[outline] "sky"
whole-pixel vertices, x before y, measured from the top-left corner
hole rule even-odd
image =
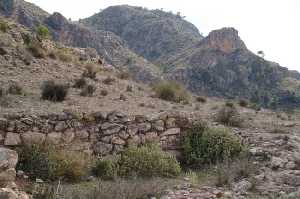
[[[299,0],[196,0],[153,0],[149,1],[139,0],[78,0],[74,1],[68,0],[26,0],[34,3],[50,13],[55,11],[59,12],[69,19],[76,20],[88,17],[110,6],[124,4],[145,7],[151,9],[158,9],[162,8],[166,11],[171,11],[174,13],[180,12],[182,16],[186,16],[186,19],[195,25],[205,37],[210,31],[224,27],[233,27],[238,30],[240,36],[250,50],[254,52],[262,50],[265,54],[265,59],[276,62],[283,66],[293,70],[297,70],[300,72],[300,2]]]

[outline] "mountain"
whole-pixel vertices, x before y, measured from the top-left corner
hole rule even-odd
[[[286,68],[282,67],[278,64],[267,61],[249,51],[244,43],[238,35],[238,31],[232,28],[225,28],[213,31],[204,39],[195,45],[181,52],[165,61],[165,64],[170,67],[166,74],[168,78],[182,82],[192,91],[199,94],[207,94],[214,96],[233,98],[237,97],[250,99],[265,106],[273,104],[283,105],[286,104],[291,104],[299,106],[300,102],[299,99],[300,87],[290,90],[283,86],[285,81],[293,79],[292,84],[296,84],[296,73],[290,71]]]
[[[34,5],[21,0],[0,0],[0,14],[6,17],[8,17],[29,28],[35,30],[38,25],[44,25],[48,27],[54,40],[58,41],[66,45],[85,48],[86,47],[95,48],[103,59],[104,58],[106,62],[113,65],[122,70],[128,70],[136,80],[148,83],[159,79],[160,75],[159,69],[153,64],[131,51],[123,40],[112,32],[101,30],[94,30],[76,23],[67,20],[64,16],[59,13],[54,13],[51,15]]]
[[[176,15],[159,10],[150,10],[138,7],[124,5],[122,6],[113,6],[106,9],[101,12],[81,21],[85,25],[98,30],[104,30],[111,31],[125,40],[131,50],[144,57],[148,60],[155,63],[159,63],[159,60],[164,57],[168,57],[181,50],[199,41],[203,38],[196,27],[182,18],[179,13]]]
[[[248,50],[245,44],[238,35],[238,31],[233,28],[225,28],[213,31],[205,38],[199,34],[197,28],[179,16],[164,12],[160,10],[150,10],[125,5],[109,7],[101,12],[81,21],[85,25],[97,30],[103,30],[112,31],[123,39],[128,45],[131,50],[158,65],[163,69],[165,78],[178,81],[184,84],[188,89],[197,94],[230,98],[244,98],[249,99],[264,106],[287,105],[300,106],[300,100],[299,73],[280,66],[279,64],[267,61]]]
[[[295,71],[290,71],[276,63],[270,62],[251,52],[238,35],[238,31],[233,28],[225,28],[211,32],[207,37],[203,37],[195,26],[188,22],[179,14],[168,13],[161,10],[151,10],[126,5],[109,7],[101,12],[79,22],[73,22],[68,20],[62,15],[58,13],[49,14],[35,5],[19,0],[0,0],[0,11],[1,15],[8,17],[34,30],[40,24],[47,26],[51,33],[53,39],[66,45],[84,48],[88,47],[96,49],[100,55],[105,61],[121,70],[129,71],[134,79],[147,83],[154,83],[163,78],[180,82],[193,92],[197,94],[229,98],[244,98],[265,106],[300,106],[300,74]]]

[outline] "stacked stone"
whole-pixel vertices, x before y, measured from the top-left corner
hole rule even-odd
[[[27,194],[23,192],[17,190],[17,187],[15,183],[16,176],[16,172],[15,168],[18,161],[18,153],[12,150],[0,147],[0,198],[3,199],[27,199],[29,198]]]
[[[132,145],[141,145],[147,142],[158,142],[164,150],[175,151],[179,149],[179,142],[181,137],[182,131],[190,125],[191,121],[188,115],[180,113],[165,113],[149,116],[129,116],[116,111],[108,113],[98,112],[92,114],[79,116],[77,115],[64,113],[59,115],[33,116],[10,116],[0,119],[0,144],[9,147],[13,147],[28,144],[46,144],[66,146],[71,150],[82,151],[89,153],[94,153],[100,155],[105,155],[114,153],[118,153],[123,150],[125,146]]]

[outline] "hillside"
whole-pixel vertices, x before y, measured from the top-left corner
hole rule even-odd
[[[250,92],[254,90],[263,91],[279,96],[277,92],[287,90],[294,93],[299,87],[298,74],[258,57],[249,51],[234,29],[226,28],[212,32],[208,37],[164,60],[169,65],[165,69],[164,77],[182,82],[198,95],[189,92],[179,85],[172,82],[153,86],[136,81],[136,79],[154,81],[162,71],[150,75],[145,71],[153,72],[154,65],[129,50],[125,41],[113,33],[103,30],[94,30],[67,20],[58,12],[41,19],[50,31],[49,35],[40,33],[40,27],[31,27],[14,17],[0,17],[0,199],[43,199],[47,198],[68,199],[80,198],[85,199],[139,199],[143,198],[180,199],[184,198],[265,199],[299,198],[300,174],[300,113],[298,109],[286,112],[264,109],[246,100],[224,99],[223,95],[232,99],[232,94],[251,98]],[[111,66],[121,58],[131,62],[124,66],[120,63]],[[102,56],[106,51],[108,61],[103,63]],[[221,97],[205,97],[203,93]],[[83,45],[88,48],[72,47]]]
[[[53,39],[67,45],[78,47],[88,47],[95,48],[99,53],[101,58],[104,58],[106,62],[115,66],[124,71],[129,70],[134,78],[137,80],[145,82],[152,82],[160,78],[160,72],[157,67],[141,57],[138,56],[128,48],[123,40],[111,32],[105,31],[95,31],[77,24],[69,21],[59,13],[55,13],[51,15],[39,8],[39,7],[21,0],[0,0],[0,14],[6,17],[8,17],[29,28],[34,31],[39,24],[47,26],[51,32]]]

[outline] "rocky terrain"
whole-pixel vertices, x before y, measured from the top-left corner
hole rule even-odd
[[[299,73],[291,71],[257,56],[248,50],[235,29],[229,28],[214,31],[204,38],[199,33],[195,27],[178,16],[158,10],[153,11],[127,6],[112,7],[90,18],[77,23],[68,21],[60,13],[48,14],[34,5],[18,0],[0,0],[0,90],[0,198],[9,199],[24,199],[33,198],[35,187],[57,185],[42,179],[32,179],[30,174],[18,169],[18,155],[14,150],[29,144],[50,144],[69,152],[73,151],[97,156],[108,156],[120,153],[132,144],[142,146],[149,141],[157,141],[162,148],[182,160],[182,141],[190,127],[199,122],[206,123],[209,128],[227,128],[247,149],[249,159],[232,160],[197,169],[189,168],[183,169],[182,173],[174,179],[162,178],[160,183],[155,181],[149,190],[164,189],[159,196],[149,194],[146,198],[177,199],[181,198],[286,199],[295,199],[300,197],[300,138],[299,134],[300,118],[298,95],[299,89]],[[192,92],[184,92],[187,100],[169,101],[161,99],[151,85],[143,83],[152,83],[161,78],[176,80],[183,83]],[[55,198],[70,198],[66,194],[70,192],[78,194],[99,185],[96,177],[91,175],[81,182],[71,183],[58,181]],[[48,79],[69,88],[65,99],[60,102],[42,99],[42,91]],[[114,181],[107,189],[113,192],[121,191],[134,192],[138,189],[132,181],[128,180],[132,191],[125,190],[126,183],[118,185]],[[291,107],[288,111],[263,109],[258,106],[271,104],[276,97],[274,106],[282,105]],[[225,123],[217,119],[220,113],[238,118],[238,123]],[[39,24],[46,26],[52,38],[40,38],[38,28]],[[86,87],[77,85],[81,77],[85,77],[86,84],[92,86],[92,92],[84,93]],[[145,187],[152,179],[145,179],[141,183],[134,177],[133,181]],[[137,36],[148,32],[149,43]],[[154,29],[158,26],[166,28],[160,36]],[[235,97],[253,99],[257,105],[245,100],[231,99]],[[164,71],[150,62],[160,65],[165,63]],[[157,36],[165,39],[166,43],[156,40]],[[124,20],[118,21],[117,12]],[[131,28],[137,25],[142,29]]]

